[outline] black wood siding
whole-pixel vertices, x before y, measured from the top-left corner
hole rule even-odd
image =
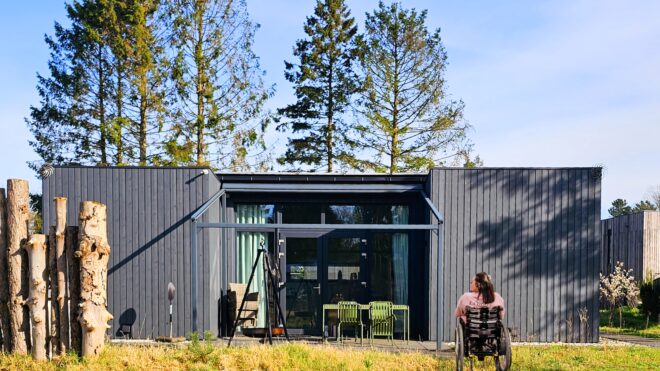
[[[624,269],[632,269],[635,278],[639,283],[649,275],[653,277],[660,272],[660,212],[652,211],[645,211],[602,220],[601,225],[602,243],[601,272],[606,275],[613,271],[617,262],[624,262]]]
[[[115,318],[112,322],[111,336],[116,336],[120,324],[134,310],[136,315],[133,327],[134,337],[151,338],[169,334],[168,319],[169,310],[166,292],[168,282],[173,282],[178,289],[174,304],[174,336],[185,336],[192,328],[192,312],[190,295],[191,279],[190,263],[191,253],[191,229],[190,214],[219,189],[220,185],[213,173],[209,170],[207,175],[202,174],[203,168],[75,167],[57,167],[53,175],[43,181],[44,229],[55,223],[53,197],[68,197],[67,221],[69,225],[78,225],[79,202],[86,200],[98,201],[107,205],[108,236],[111,249],[108,276],[108,307]],[[205,230],[199,233],[198,274],[200,293],[198,308],[200,328],[218,333],[218,301],[220,297],[220,260],[218,254],[218,231]],[[218,221],[219,209],[217,205],[207,212],[204,221]]]
[[[452,340],[456,320],[453,313],[458,297],[468,290],[471,277],[477,272],[487,271],[493,279],[496,289],[505,299],[507,310],[506,322],[508,327],[514,327],[521,340],[536,341],[580,341],[581,326],[577,310],[587,307],[589,318],[587,322],[586,341],[598,342],[598,285],[600,258],[600,168],[533,169],[511,168],[446,169],[438,168],[431,171],[427,185],[432,201],[445,216],[444,259],[443,267],[437,268],[437,240],[434,233],[431,237],[428,266],[429,276],[428,329],[431,340],[436,338],[437,311],[435,298],[437,273],[444,274],[444,340]]]

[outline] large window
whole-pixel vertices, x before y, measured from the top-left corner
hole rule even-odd
[[[299,203],[293,203],[289,204],[282,204],[277,206],[282,215],[282,222],[286,224],[317,224],[321,223],[321,206],[317,204]]]
[[[236,223],[245,224],[270,224],[275,222],[275,206],[271,204],[238,204],[235,208],[235,215]]]
[[[407,224],[408,214],[408,207],[403,205],[389,205],[367,204],[359,205],[329,205],[326,209],[326,224]]]
[[[238,231],[236,237],[236,260],[237,278],[238,282],[245,283],[249,280],[251,269],[257,254],[260,244],[263,243],[268,247],[269,234],[265,232],[245,231]],[[240,204],[235,207],[236,218],[236,222],[242,224],[267,224],[274,223],[274,205],[246,204]],[[257,320],[257,326],[261,327],[265,326],[265,308],[266,304],[264,292],[264,274],[263,269],[257,269],[250,288],[247,288],[249,292],[259,292],[259,306]],[[261,267],[261,262],[262,258],[260,258],[259,267]]]

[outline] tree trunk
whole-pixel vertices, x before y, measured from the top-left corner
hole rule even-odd
[[[46,265],[46,236],[42,234],[34,234],[25,246],[29,257],[29,297],[27,301],[29,307],[32,320],[32,355],[35,360],[46,360],[48,355],[46,344],[46,316],[47,282],[48,279]]]
[[[111,327],[106,323],[114,317],[107,310],[107,268],[110,251],[110,247],[107,240],[106,213],[106,205],[92,201],[85,201],[80,203],[79,224],[79,249],[76,253],[76,257],[80,258],[80,283],[82,304],[79,319],[82,329],[82,357],[99,355],[104,345],[106,330]]]
[[[205,161],[204,154],[204,106],[206,90],[204,74],[206,69],[205,60],[203,52],[203,41],[204,37],[203,32],[204,31],[202,10],[196,9],[197,11],[195,16],[197,36],[195,47],[195,55],[194,59],[197,70],[196,86],[197,102],[197,107],[196,128],[197,132],[196,147],[197,156],[196,161],[198,166],[204,165]]]
[[[29,329],[30,324],[28,308],[24,306],[28,293],[28,267],[27,252],[21,248],[27,242],[28,234],[29,210],[29,190],[27,180],[9,179],[7,183],[7,222],[8,263],[9,281],[9,295],[10,301],[9,305],[11,334],[11,341],[14,353],[27,354],[30,348]]]
[[[57,283],[57,311],[59,315],[58,321],[59,329],[59,340],[58,349],[61,354],[65,354],[69,346],[69,335],[68,337],[69,326],[68,305],[66,291],[67,272],[65,242],[66,218],[66,211],[67,199],[63,197],[54,198],[56,215],[56,237],[55,235],[56,251]]]
[[[82,342],[82,336],[80,324],[77,320],[79,314],[80,292],[80,261],[73,256],[78,249],[78,236],[79,230],[77,226],[68,226],[66,229],[66,245],[67,261],[69,269],[69,279],[68,283],[69,295],[70,318],[71,334],[70,340],[71,344],[71,349],[80,355]]]
[[[11,349],[11,341],[9,315],[9,306],[8,308],[9,298],[8,273],[7,268],[7,221],[5,189],[0,187],[0,330],[2,334],[3,343],[1,344],[0,351],[9,352]]]
[[[56,295],[57,291],[57,271],[56,248],[56,228],[53,226],[49,227],[48,250],[48,259],[50,283],[50,297],[51,301],[50,310],[50,341],[49,339],[52,355],[60,354],[59,346],[60,342],[59,340],[58,311],[58,307]]]
[[[139,166],[147,166],[147,113],[148,105],[147,88],[148,90],[145,72],[142,72],[144,76],[141,76],[140,82],[141,88],[139,110],[140,121],[139,126]]]

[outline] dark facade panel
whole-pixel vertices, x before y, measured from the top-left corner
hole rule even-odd
[[[641,212],[602,220],[601,224],[602,246],[602,255],[600,269],[603,274],[608,274],[613,271],[617,262],[623,262],[625,269],[631,269],[636,280],[641,281],[648,275],[655,276],[660,273],[660,212],[650,211]]]
[[[155,337],[169,334],[168,321],[169,311],[166,293],[167,284],[172,281],[178,290],[174,303],[174,336],[184,336],[192,327],[192,313],[190,297],[191,274],[190,270],[191,230],[190,215],[219,189],[220,185],[212,172],[202,173],[202,168],[57,167],[53,175],[43,181],[44,213],[44,229],[55,223],[53,197],[68,197],[68,225],[78,225],[79,202],[93,199],[107,205],[108,236],[111,250],[108,275],[108,307],[115,318],[112,322],[111,336],[118,336],[119,325],[124,322],[131,322],[134,337]],[[199,247],[198,251],[200,296],[198,300],[199,320],[200,327],[217,333],[218,325],[219,276],[222,272],[219,259],[218,232],[204,230],[199,233]],[[217,221],[220,206],[213,206],[202,221]]]
[[[598,341],[598,276],[600,261],[600,169],[585,168],[525,169],[488,168],[478,169],[432,169],[426,187],[435,205],[444,215],[444,259],[442,268],[436,269],[437,240],[435,234],[430,234],[429,271],[428,332],[431,339],[436,339],[437,309],[435,298],[438,273],[444,274],[444,340],[451,340],[456,322],[453,311],[459,296],[468,290],[471,277],[479,271],[486,271],[492,276],[497,290],[504,297],[507,304],[507,326],[514,328],[520,340],[537,341]],[[586,308],[589,318],[581,324],[578,312],[582,308]]]

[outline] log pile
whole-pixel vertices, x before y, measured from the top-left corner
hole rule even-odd
[[[58,357],[68,351],[73,351],[85,357],[98,355],[103,348],[108,323],[113,317],[107,310],[107,273],[110,250],[107,238],[106,206],[97,202],[85,201],[80,204],[79,227],[67,225],[67,198],[57,197],[53,200],[56,214],[55,225],[50,227],[48,235],[30,233],[30,215],[28,182],[24,180],[10,179],[7,183],[7,191],[0,189],[0,351],[22,354],[31,353],[35,361]]]

